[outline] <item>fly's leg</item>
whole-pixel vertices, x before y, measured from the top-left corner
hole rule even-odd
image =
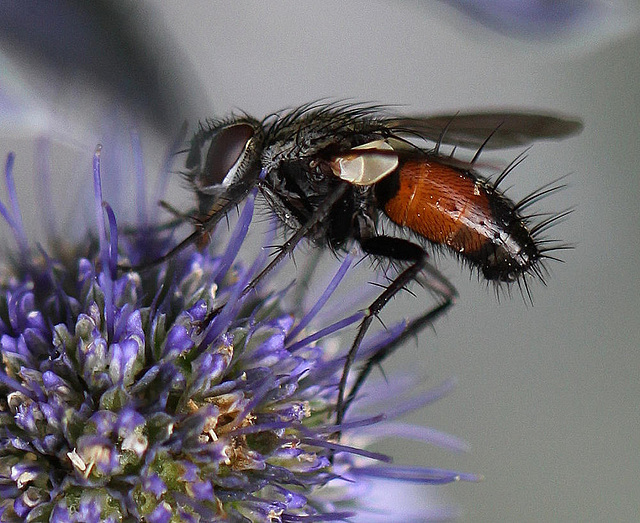
[[[253,186],[250,184],[246,184],[229,191],[226,195],[220,197],[207,216],[201,219],[188,217],[196,227],[195,231],[180,242],[163,255],[151,261],[132,266],[118,264],[119,270],[126,271],[144,271],[158,266],[170,260],[175,256],[190,246],[203,240],[214,228],[217,223],[240,202],[246,198]],[[179,216],[180,211],[175,211]]]
[[[256,276],[249,282],[240,295],[238,299],[241,299],[254,290],[263,279],[266,276],[287,256],[291,254],[299,242],[317,225],[323,221],[333,207],[345,194],[348,184],[340,184],[331,195],[320,204],[309,219],[289,238],[279,247],[277,253],[268,265]],[[223,309],[224,303],[211,312],[204,321],[205,325]]]
[[[409,322],[400,335],[391,342],[382,347],[369,357],[363,366],[359,370],[356,379],[343,404],[343,414],[346,412],[360,389],[375,366],[379,365],[409,338],[416,335],[428,326],[433,324],[437,318],[443,314],[454,304],[454,297],[448,297],[441,303],[430,310]]]
[[[412,333],[417,332],[451,305],[456,295],[455,288],[436,270],[427,261],[428,255],[422,247],[404,239],[386,236],[374,236],[359,240],[364,253],[401,262],[410,262],[409,266],[401,272],[368,308],[346,358],[339,386],[336,410],[336,422],[338,426],[343,421],[347,408],[374,365],[379,363],[395,349],[399,343],[393,343],[371,356],[361,371],[349,395],[345,398],[348,376],[362,341],[373,319],[396,294],[412,281],[418,281],[440,296],[443,303],[416,320]]]
[[[245,288],[240,296],[242,298],[255,289],[262,279],[272,271],[287,256],[291,254],[297,245],[313,228],[324,220],[334,205],[342,198],[346,191],[348,184],[340,184],[331,195],[320,204],[309,219],[289,238],[278,248],[278,252],[271,261]]]
[[[160,224],[148,225],[142,228],[139,226],[119,226],[119,232],[121,228],[125,235],[133,235],[151,232],[155,234],[174,229],[179,226],[185,223],[199,224],[200,220],[196,216],[195,211],[187,213],[182,212],[165,201],[160,201],[159,206],[161,207],[173,216],[173,219],[167,222]]]
[[[183,222],[197,223],[201,221],[196,217],[195,210],[187,213],[181,211],[172,205],[162,199],[158,204],[160,207],[170,214],[174,216],[174,220],[168,223],[174,223],[179,224]]]

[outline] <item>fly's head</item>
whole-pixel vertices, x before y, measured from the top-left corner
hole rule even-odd
[[[185,176],[197,196],[200,216],[206,216],[221,203],[220,200],[241,199],[256,182],[260,172],[260,157],[264,146],[265,134],[261,122],[250,117],[244,116],[228,120],[211,122],[206,126],[201,127],[200,131],[193,137],[187,158]]]

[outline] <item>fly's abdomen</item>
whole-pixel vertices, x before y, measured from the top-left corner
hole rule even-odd
[[[513,281],[529,270],[539,257],[539,252],[523,218],[518,215],[514,204],[491,186],[487,181],[477,178],[471,173],[431,159],[411,159],[402,163],[394,175],[378,184],[377,194],[386,215],[396,224],[408,228],[434,244],[447,247],[480,269],[488,280]]]

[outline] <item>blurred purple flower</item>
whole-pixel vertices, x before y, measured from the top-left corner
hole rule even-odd
[[[459,450],[465,445],[450,436],[394,422],[394,418],[443,396],[452,384],[408,398],[407,391],[416,387],[397,379],[385,391],[387,415],[353,415],[339,428],[332,421],[344,353],[313,327],[316,312],[298,317],[284,306],[287,288],[238,298],[247,282],[266,261],[263,254],[250,266],[234,258],[252,218],[253,197],[249,198],[223,255],[187,252],[168,267],[138,273],[117,271],[117,225],[112,209],[102,201],[99,153],[94,158],[95,207],[99,234],[73,244],[53,241],[49,252],[31,249],[24,234],[12,178],[13,156],[5,167],[10,206],[0,205],[0,212],[17,240],[18,253],[6,258],[0,271],[0,493],[0,521],[114,522],[119,521],[335,521],[358,517],[358,521],[372,521],[380,514],[397,521],[450,518],[451,509],[432,507],[416,512],[416,503],[399,503],[395,496],[381,509],[380,484],[386,493],[398,488],[407,496],[406,482],[419,485],[478,479],[475,475],[424,467],[391,466],[389,457],[368,450],[361,444],[397,435]],[[151,256],[164,245],[159,230],[141,228],[127,237],[120,255],[133,260]],[[400,325],[377,339],[375,344],[391,343],[402,330]],[[354,407],[375,403],[376,391],[372,388]],[[334,324],[342,327],[362,317],[357,314]],[[334,436],[338,429],[344,434],[339,442]]]
[[[537,39],[565,38],[580,30],[592,32],[603,32],[613,18],[620,18],[621,25],[627,25],[635,19],[636,26],[638,12],[628,9],[623,1],[605,2],[598,0],[441,0],[481,23],[497,31],[515,36]]]
[[[136,114],[136,121],[147,120],[156,130],[166,134],[175,132],[184,120],[200,114],[199,105],[205,103],[192,81],[194,76],[183,57],[176,52],[177,46],[169,40],[167,32],[149,7],[137,3],[123,3],[101,0],[86,2],[79,0],[8,0],[0,3],[0,61],[3,71],[0,87],[0,122],[10,121],[45,131],[73,133],[75,140],[80,138],[65,123],[66,114],[65,99],[74,108],[82,101],[82,119],[92,113],[90,101],[97,102],[101,93],[105,103],[104,112],[98,116],[104,124],[105,114],[116,112],[116,105],[126,107],[125,114]]]

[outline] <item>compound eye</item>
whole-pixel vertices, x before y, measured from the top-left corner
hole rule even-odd
[[[241,163],[250,141],[254,134],[254,129],[251,125],[244,123],[239,123],[225,127],[213,136],[208,150],[205,164],[198,180],[198,185],[202,188],[223,184],[228,175],[235,172],[237,168]]]
[[[384,140],[376,140],[353,148],[347,153],[335,158],[329,164],[334,174],[340,178],[353,184],[365,186],[374,184],[394,171],[399,166],[399,159],[392,146]]]

